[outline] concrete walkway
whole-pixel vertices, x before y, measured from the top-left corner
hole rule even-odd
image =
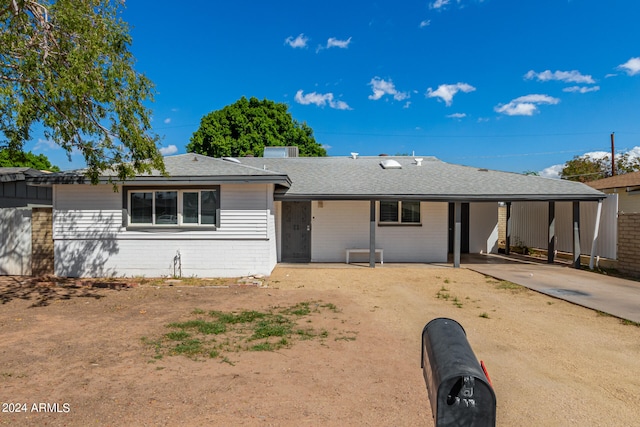
[[[461,267],[503,280],[507,280],[539,292],[589,308],[607,313],[620,318],[640,323],[640,282],[612,277],[605,275],[577,269],[559,264],[551,264],[522,260],[516,260],[512,257],[491,254],[489,255],[468,255],[462,258]]]

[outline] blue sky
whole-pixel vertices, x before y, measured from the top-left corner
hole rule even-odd
[[[152,104],[154,131],[163,136],[164,153],[181,154],[203,116],[245,96],[287,103],[294,119],[312,126],[316,140],[327,148],[329,155],[339,156],[358,151],[361,155],[400,154],[433,155],[446,162],[515,172],[540,171],[584,153],[610,150],[610,134],[615,131],[617,152],[627,152],[640,145],[640,31],[637,26],[640,4],[637,0],[523,0],[289,1],[236,0],[232,2],[196,1],[181,2],[169,1],[141,2],[127,1],[123,16],[131,28],[137,70],[147,75],[156,85],[156,102]],[[63,170],[83,166],[81,157],[74,154],[70,164],[62,151],[39,137],[26,148],[46,155]]]

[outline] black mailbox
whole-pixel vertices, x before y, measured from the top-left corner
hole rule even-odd
[[[467,427],[496,426],[496,400],[494,391],[467,340],[465,331],[459,323],[454,320],[446,318],[436,318],[427,323],[422,332],[422,368],[436,426],[463,426]]]

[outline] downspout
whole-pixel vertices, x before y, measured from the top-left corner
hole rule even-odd
[[[603,200],[601,198],[598,202],[597,212],[596,217],[594,233],[592,242],[592,246],[591,250],[589,267],[592,271],[594,268],[594,259],[597,239],[598,237],[600,225]]]

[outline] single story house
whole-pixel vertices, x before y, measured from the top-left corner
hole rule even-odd
[[[184,154],[164,158],[168,177],[157,173],[141,176],[114,187],[105,176],[100,185],[90,185],[80,172],[59,173],[32,180],[32,185],[53,186],[55,274],[65,276],[186,276],[212,277],[269,274],[278,262],[324,262],[367,261],[373,267],[377,261],[425,263],[447,262],[450,252],[457,267],[462,253],[498,252],[498,203],[527,200],[548,201],[551,212],[554,201],[600,201],[604,193],[579,183],[449,164],[432,157],[399,156],[384,157],[264,158],[212,158],[196,154]]]
[[[41,171],[26,167],[0,167],[0,208],[5,208],[12,207],[19,208],[33,206],[51,206],[52,200],[52,195],[51,188],[28,186],[27,179],[34,177],[40,176],[46,173]]]
[[[640,213],[640,171],[614,176],[586,183],[591,187],[607,194],[618,194],[618,211],[621,213]]]

